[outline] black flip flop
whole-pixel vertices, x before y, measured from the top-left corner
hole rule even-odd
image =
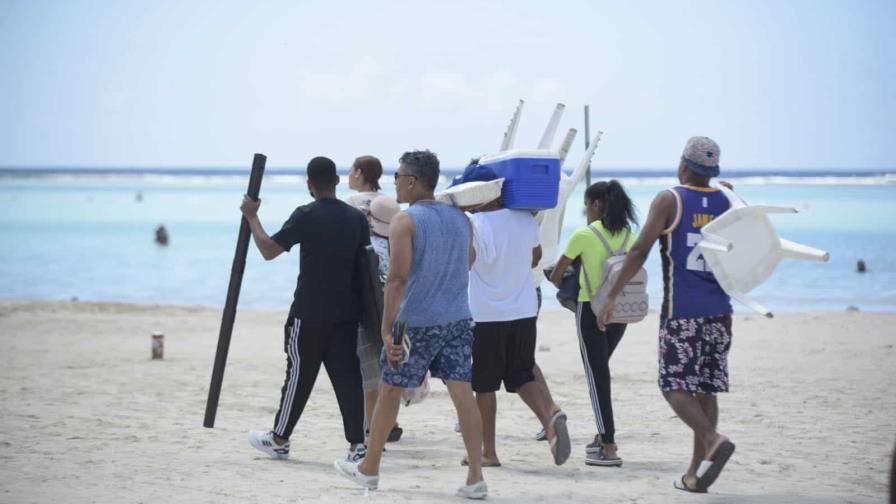
[[[404,430],[400,427],[394,426],[390,432],[387,439],[387,442],[396,442],[400,440]]]
[[[701,490],[698,488],[692,488],[688,487],[685,481],[685,477],[683,474],[681,478],[682,479],[673,481],[673,485],[675,489],[692,493],[706,493],[706,490]]]
[[[717,448],[712,455],[708,459],[703,461],[698,471],[697,489],[704,492],[712,485],[717,478],[735,450],[735,444],[729,441],[723,441]]]
[[[495,463],[496,462],[483,462],[481,467],[500,467],[503,465],[499,462]],[[469,466],[469,462],[467,458],[465,457],[461,459],[460,465],[465,467]]]

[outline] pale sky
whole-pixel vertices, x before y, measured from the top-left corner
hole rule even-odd
[[[253,152],[267,153],[269,166],[303,166],[314,155],[327,155],[344,167],[360,154],[374,154],[393,167],[402,151],[425,147],[439,153],[443,166],[462,166],[471,156],[495,152],[518,98],[527,100],[516,147],[535,147],[555,102],[568,105],[559,136],[570,126],[581,130],[570,161],[576,164],[583,148],[583,104],[591,105],[591,132],[605,131],[594,165],[608,167],[675,167],[687,137],[706,134],[720,142],[722,167],[767,168],[896,168],[892,137],[896,134],[896,1],[588,1],[518,2],[82,1],[2,0],[0,8],[0,166],[249,166]]]

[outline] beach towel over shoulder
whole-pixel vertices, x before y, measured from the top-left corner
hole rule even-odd
[[[626,258],[631,232],[627,229],[625,238],[620,248],[614,251],[602,233],[590,224],[589,229],[598,237],[610,255],[604,263],[602,276],[596,293],[593,289],[585,267],[583,270],[591,308],[595,316],[599,315],[608,298],[609,292],[621,273]],[[647,282],[647,271],[642,267],[624,287],[617,298],[610,323],[632,323],[641,321],[646,317],[648,309]]]

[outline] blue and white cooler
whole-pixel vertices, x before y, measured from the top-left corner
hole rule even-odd
[[[501,193],[502,202],[507,209],[540,210],[553,208],[557,205],[561,172],[559,153],[548,150],[511,150],[480,158],[477,165],[486,168],[490,168],[497,176],[505,179]]]

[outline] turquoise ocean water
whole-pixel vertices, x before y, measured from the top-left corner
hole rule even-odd
[[[6,209],[0,216],[0,298],[61,299],[224,306],[240,218],[238,207],[248,180],[247,172],[207,174],[201,170],[164,171],[130,174],[75,171],[35,175],[14,171],[0,172],[0,196]],[[861,177],[813,173],[792,177],[774,177],[767,174],[745,172],[728,178],[747,202],[796,207],[801,213],[772,217],[782,237],[829,251],[832,259],[827,263],[784,260],[771,280],[753,292],[753,297],[774,312],[844,310],[852,304],[863,310],[896,311],[896,174],[867,174]],[[298,271],[298,249],[266,264],[252,244],[248,257],[239,307],[288,309]],[[296,206],[310,201],[301,174],[279,174],[269,170],[262,187],[261,220],[272,234]],[[642,222],[653,195],[676,182],[664,173],[615,173],[636,202]],[[583,183],[569,201],[561,239],[561,249],[574,229],[584,224],[582,210]],[[652,307],[658,307],[662,290],[657,248],[648,260]],[[171,241],[167,248],[154,245],[154,228],[160,224],[167,226]],[[552,287],[543,282],[548,307],[557,307]],[[856,274],[856,261],[864,258],[870,272]],[[339,197],[348,195],[347,184],[339,184]],[[383,191],[394,195],[389,179]],[[595,169],[595,181],[606,173]]]

